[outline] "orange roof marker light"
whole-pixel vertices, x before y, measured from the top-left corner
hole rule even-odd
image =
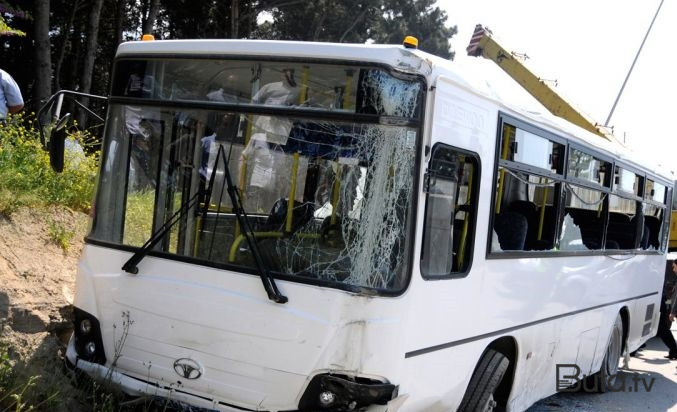
[[[410,48],[417,49],[418,47],[418,40],[416,37],[412,36],[406,36],[403,42],[403,46],[406,48]]]
[[[154,41],[155,39],[153,35],[151,34],[143,34],[141,40],[144,41]]]

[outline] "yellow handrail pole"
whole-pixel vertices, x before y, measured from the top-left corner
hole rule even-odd
[[[465,214],[461,237],[459,244],[459,248],[458,271],[463,267],[465,251],[466,247],[466,242],[469,226],[469,218],[470,212],[466,210]],[[468,178],[468,187],[466,196],[466,200],[465,204],[470,206],[471,201],[473,178],[473,170],[472,166]]]
[[[193,257],[196,257],[198,252],[199,235],[202,229],[202,219],[201,215],[197,215],[197,221],[196,226],[197,230],[195,232],[194,244],[193,253]]]
[[[336,178],[333,185],[332,190],[332,202],[331,200],[332,207],[332,211],[330,221],[332,225],[336,224],[337,220],[337,215],[338,203],[340,199],[340,182],[342,170],[341,165],[337,163],[338,168],[336,174]]]
[[[302,81],[299,96],[299,104],[303,104],[307,99],[308,95],[308,87],[309,71],[309,67],[307,66],[303,66]]]
[[[542,194],[543,198],[541,204],[539,220],[539,226],[538,230],[537,239],[540,240],[542,239],[542,235],[544,220],[544,215],[545,209],[548,193],[548,187],[544,187],[543,189],[544,189]],[[539,183],[542,182],[542,178],[539,178]]]
[[[234,240],[232,244],[229,252],[228,261],[232,263],[235,259],[237,252],[237,250],[240,244],[245,238],[244,234],[240,234]],[[285,234],[281,232],[255,232],[251,234],[256,238],[282,238]]]
[[[350,104],[352,100],[351,98],[352,88],[353,74],[353,70],[346,70],[346,81],[343,98],[342,107],[344,109],[349,109]]]
[[[499,214],[501,210],[501,206],[503,191],[503,187],[505,176],[505,172],[502,168],[499,172],[499,178],[497,194],[496,201],[495,213]],[[504,160],[507,159],[510,139],[510,134],[511,130],[509,126],[504,126],[503,135],[503,145],[501,154],[501,158]]]
[[[293,154],[292,172],[290,189],[289,196],[287,203],[287,210],[285,230],[289,234],[291,232],[293,220],[293,211],[295,203],[295,198],[297,183],[297,177],[299,158],[299,152]]]
[[[598,220],[601,216],[601,212],[602,214],[603,208],[604,199],[603,197],[599,203],[598,208]],[[607,193],[607,200],[609,195]]]

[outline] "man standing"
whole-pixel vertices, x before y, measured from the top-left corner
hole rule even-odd
[[[658,331],[657,335],[665,344],[668,348],[669,352],[666,358],[673,360],[677,359],[677,345],[670,329],[673,321],[677,312],[677,287],[673,284],[666,282],[663,295]],[[677,274],[677,259],[672,262],[671,268],[673,273]],[[669,301],[665,300],[670,297]]]
[[[0,122],[4,122],[7,117],[8,113],[17,113],[23,109],[24,103],[19,87],[12,77],[6,72],[0,69]]]

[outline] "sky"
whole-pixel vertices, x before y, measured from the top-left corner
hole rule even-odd
[[[494,37],[508,50],[527,54],[530,58],[524,63],[541,78],[558,80],[556,90],[584,112],[601,124],[605,122],[648,28],[660,4],[660,0],[446,0],[438,0],[437,5],[448,13],[448,23],[458,26],[458,33],[451,39],[451,45],[456,54],[454,61],[457,65],[485,73],[525,108],[542,112],[546,110],[523,91],[493,63],[480,58],[466,56],[465,50],[476,24],[482,24],[493,32]],[[677,131],[672,122],[677,116],[677,0],[666,0],[663,4],[611,119],[609,125],[614,127],[614,135],[642,157],[658,164],[677,175]]]

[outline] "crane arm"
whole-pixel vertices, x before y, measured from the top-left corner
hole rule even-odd
[[[574,124],[600,136],[608,140],[612,140],[612,135],[608,131],[568,102],[540,78],[533,73],[512,53],[503,48],[493,37],[489,30],[478,24],[475,28],[472,38],[466,50],[469,56],[483,57],[494,62],[554,115],[562,118]]]

